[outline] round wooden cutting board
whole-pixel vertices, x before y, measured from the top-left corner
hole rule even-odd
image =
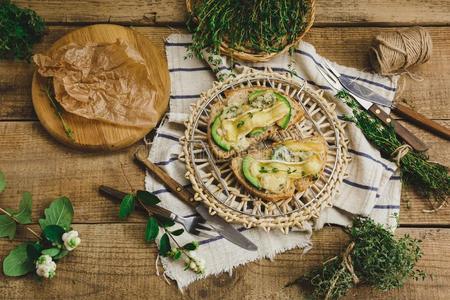
[[[114,150],[123,148],[131,145],[144,137],[154,126],[143,128],[123,126],[85,118],[67,112],[63,112],[63,118],[73,131],[74,140],[70,139],[66,134],[59,119],[44,90],[45,79],[36,72],[33,77],[32,88],[32,98],[35,111],[41,123],[54,138],[67,145],[82,149],[93,150]],[[170,89],[170,82],[167,64],[163,52],[155,47],[149,39],[131,29],[116,25],[100,24],[82,28],[68,34],[60,39],[48,50],[48,54],[64,45],[72,42],[82,45],[88,42],[107,43],[114,43],[118,38],[128,42],[130,46],[139,51],[146,62],[149,72],[149,77],[156,89],[157,109],[158,120],[155,120],[155,125],[164,114],[167,108]]]

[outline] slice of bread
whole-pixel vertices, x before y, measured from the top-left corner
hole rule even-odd
[[[267,128],[265,132],[256,137],[248,137],[247,139],[250,147],[262,141],[267,139],[278,131],[282,130],[287,130],[288,128],[304,119],[305,114],[302,108],[296,100],[292,99],[281,91],[274,89],[263,87],[254,87],[250,88],[244,88],[233,90],[229,90],[225,93],[226,97],[224,102],[219,102],[212,105],[208,126],[207,136],[210,147],[216,158],[223,159],[227,159],[241,152],[234,149],[227,151],[220,148],[214,141],[211,135],[211,125],[217,115],[221,113],[224,107],[231,101],[247,100],[250,93],[256,90],[273,90],[283,95],[289,102],[292,108],[290,121],[288,127],[285,129],[281,128],[275,124]]]
[[[325,140],[321,137],[312,137],[303,141],[313,140],[311,139],[317,140],[323,143],[325,150],[323,154],[323,164],[322,169],[316,178],[312,176],[307,176],[294,180],[289,180],[289,186],[287,186],[279,193],[272,193],[266,190],[257,188],[248,181],[243,174],[242,167],[243,157],[239,156],[232,159],[231,164],[231,168],[239,183],[249,192],[255,196],[267,201],[271,201],[275,202],[291,198],[296,193],[305,191],[310,186],[319,178],[322,173],[326,163],[327,151],[327,145]],[[251,156],[256,159],[270,159],[272,153],[272,149],[279,145],[284,143],[282,142],[279,142],[272,144],[270,148],[262,150],[250,152],[246,154]]]

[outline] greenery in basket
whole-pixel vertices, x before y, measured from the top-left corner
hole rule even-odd
[[[198,274],[203,274],[205,270],[205,262],[202,258],[198,257],[195,251],[199,246],[198,242],[194,241],[181,246],[175,237],[184,234],[184,229],[171,229],[175,224],[173,220],[155,215],[148,218],[145,233],[145,240],[150,243],[155,242],[159,235],[159,255],[170,258],[175,262],[184,256],[185,270],[189,269]],[[129,193],[123,198],[120,205],[119,216],[122,219],[126,219],[134,210],[137,201],[142,206],[154,206],[161,202],[158,197],[152,193],[140,190],[135,193]],[[171,240],[176,245],[172,248]]]
[[[3,261],[3,275],[15,277],[24,275],[33,272],[41,278],[53,278],[56,274],[56,263],[79,245],[81,241],[77,231],[72,230],[71,226],[73,215],[73,208],[69,199],[65,197],[60,197],[52,202],[49,207],[44,210],[44,218],[39,219],[39,225],[43,233],[39,234],[29,227],[25,227],[38,239],[35,241],[28,241],[20,244],[10,251],[10,252]],[[24,192],[21,200],[18,209],[4,208],[0,208],[1,215],[0,216],[0,237],[7,237],[14,240],[18,224],[26,225],[31,223],[32,199],[30,193]],[[6,183],[4,174],[0,170],[0,193],[5,189]]]
[[[424,279],[426,275],[423,271],[415,269],[415,265],[422,255],[420,247],[420,241],[405,235],[399,239],[395,238],[392,232],[368,218],[355,218],[352,226],[346,229],[351,241],[345,252],[340,256],[333,257],[325,262],[321,266],[293,283],[312,288],[312,298],[317,299],[337,299],[343,296],[357,283],[364,283],[383,291],[402,287],[408,278]]]
[[[25,8],[20,8],[13,4],[11,4],[9,0],[0,0],[0,59],[24,59],[28,60],[30,58],[33,45],[40,40],[44,33],[45,29],[45,25],[44,20],[33,11]]]
[[[286,46],[294,41],[305,29],[307,25],[307,14],[310,8],[309,2],[302,0],[281,0],[277,1],[269,0],[201,0],[193,2],[193,9],[192,14],[187,24],[189,29],[193,32],[193,44],[189,47],[190,53],[202,58],[202,49],[209,48],[212,54],[218,54],[221,43],[226,42],[230,48],[238,50],[246,49],[246,52],[261,53],[279,52]]]
[[[423,196],[434,199],[431,203],[433,210],[438,209],[446,204],[446,200],[450,193],[450,178],[447,167],[433,162],[428,161],[426,156],[422,153],[411,150],[399,160],[402,179],[408,184],[412,186],[417,192]],[[403,144],[399,140],[393,128],[386,126],[379,120],[368,113],[345,91],[341,91],[336,95],[352,109],[353,115],[346,119],[355,123],[362,131],[368,140],[376,146],[386,158],[392,158],[396,151]]]

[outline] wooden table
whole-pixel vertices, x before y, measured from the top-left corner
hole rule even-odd
[[[284,288],[285,284],[303,274],[325,259],[342,251],[346,243],[346,236],[340,228],[328,227],[314,234],[314,249],[302,257],[302,250],[293,250],[277,256],[273,262],[262,260],[237,268],[231,276],[224,274],[194,283],[181,295],[175,284],[168,285],[162,278],[155,275],[156,248],[145,243],[143,237],[145,219],[137,214],[124,223],[117,216],[118,207],[98,194],[97,189],[101,183],[127,190],[127,185],[121,173],[121,163],[135,188],[143,188],[144,172],[130,160],[135,147],[115,153],[84,153],[62,146],[50,137],[38,122],[32,108],[30,90],[33,67],[25,62],[0,61],[0,167],[7,176],[8,188],[0,197],[1,207],[16,207],[22,191],[31,191],[34,200],[33,217],[35,222],[53,198],[63,194],[71,198],[75,208],[75,228],[81,233],[82,245],[58,266],[56,278],[41,285],[30,277],[14,279],[0,275],[0,299],[63,298],[76,297],[96,299],[102,298],[193,299],[301,299],[303,294],[295,287]],[[425,78],[421,83],[406,78],[407,88],[402,96],[419,112],[450,127],[450,2],[446,0],[419,1],[415,0],[350,0],[332,1],[318,0],[316,23],[305,39],[315,45],[319,53],[339,63],[361,69],[368,68],[368,51],[371,39],[380,31],[393,30],[401,26],[426,25],[433,38],[434,48],[432,59],[426,64],[414,70]],[[83,25],[108,22],[129,25],[150,38],[159,47],[163,47],[163,39],[173,32],[185,30],[183,24],[186,14],[183,0],[150,1],[146,0],[71,0],[59,1],[20,0],[13,3],[32,8],[49,22],[49,34],[35,47],[35,52],[43,51],[64,34]],[[423,240],[424,256],[418,265],[433,277],[417,282],[410,281],[401,289],[385,294],[362,287],[351,291],[347,298],[362,299],[449,299],[450,292],[450,209],[446,208],[437,213],[427,214],[421,211],[427,207],[426,200],[417,196],[410,188],[403,187],[399,234],[408,233]],[[448,165],[450,156],[449,143],[407,123],[405,125],[431,146],[428,154],[434,160]],[[11,242],[2,238],[0,242],[0,257],[4,257],[18,241]],[[23,230],[18,230],[19,241],[32,238]]]

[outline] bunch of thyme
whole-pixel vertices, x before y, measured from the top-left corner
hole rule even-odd
[[[201,50],[208,48],[212,54],[219,54],[219,49],[222,42],[226,42],[233,49],[245,49],[257,53],[264,52],[268,53],[280,51],[287,45],[293,42],[306,26],[306,17],[310,7],[309,2],[302,0],[282,0],[278,1],[266,0],[203,0],[194,2],[193,12],[187,23],[188,28],[193,32],[193,44],[189,47],[190,53],[202,58]]]
[[[435,200],[430,202],[434,211],[446,203],[446,199],[450,193],[450,178],[447,167],[433,162],[428,161],[426,156],[422,153],[411,150],[400,159],[400,167],[402,180],[413,187],[419,194],[428,198],[432,198]],[[396,150],[402,145],[392,127],[386,126],[379,120],[371,115],[366,111],[345,91],[341,91],[336,96],[348,105],[352,109],[353,115],[346,120],[352,121],[360,128],[368,140],[380,150],[383,156],[391,159]]]
[[[0,0],[0,58],[5,59],[29,59],[31,55],[32,46],[41,39],[45,30],[45,25],[44,20],[33,11],[29,9],[17,7],[8,0]]]
[[[424,279],[426,275],[423,271],[415,269],[415,265],[422,255],[420,246],[421,241],[406,235],[396,240],[391,231],[386,229],[381,225],[368,218],[355,218],[351,227],[346,230],[351,240],[349,250],[341,256],[335,257],[323,263],[321,267],[314,270],[305,276],[298,279],[294,282],[302,286],[307,285],[313,288],[312,295],[313,299],[337,299],[345,295],[355,284],[360,282],[365,283],[383,291],[402,287],[408,278],[412,278],[416,280]],[[344,262],[350,261],[350,266]]]

